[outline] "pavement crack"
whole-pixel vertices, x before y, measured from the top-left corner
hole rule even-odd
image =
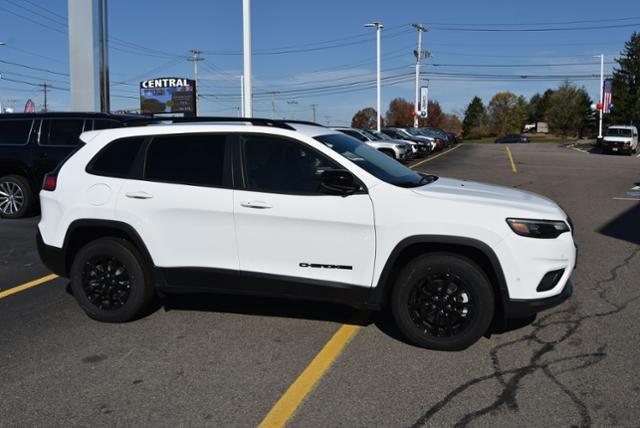
[[[483,416],[502,410],[519,412],[518,393],[526,378],[539,372],[564,394],[572,404],[579,418],[575,425],[582,426],[591,426],[593,422],[587,404],[580,399],[579,395],[560,380],[559,376],[574,371],[587,369],[601,362],[607,357],[606,345],[601,346],[593,352],[580,354],[564,358],[560,358],[545,362],[544,359],[551,355],[558,345],[566,342],[576,334],[586,321],[613,315],[624,310],[633,302],[640,299],[640,294],[627,299],[621,304],[612,301],[606,294],[612,289],[608,285],[618,280],[620,270],[629,265],[640,252],[640,246],[632,251],[618,264],[609,269],[607,277],[595,283],[594,289],[598,290],[598,297],[614,308],[604,312],[579,314],[577,302],[565,309],[547,314],[532,323],[533,331],[517,339],[493,347],[490,352],[493,372],[466,382],[454,389],[417,419],[411,427],[420,427],[428,425],[432,418],[449,406],[453,406],[453,401],[474,386],[484,383],[497,381],[502,389],[489,405],[467,412],[454,426],[465,427]],[[532,352],[527,365],[514,369],[504,369],[499,354],[501,350],[523,344],[536,347]],[[547,341],[541,333],[548,327],[562,332],[561,336]],[[570,368],[558,369],[554,366],[569,362],[578,363]],[[557,328],[564,328],[563,332]]]

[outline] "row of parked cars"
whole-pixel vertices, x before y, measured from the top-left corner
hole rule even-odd
[[[342,132],[359,140],[369,145],[401,162],[406,162],[416,158],[424,157],[434,152],[461,142],[461,139],[453,133],[449,133],[437,128],[406,128],[396,127],[383,129],[379,132],[375,130],[358,128],[337,127],[332,129]]]

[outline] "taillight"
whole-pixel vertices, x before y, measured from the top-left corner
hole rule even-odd
[[[57,174],[52,173],[45,175],[43,186],[43,190],[49,191],[53,191],[56,189],[57,181]]]

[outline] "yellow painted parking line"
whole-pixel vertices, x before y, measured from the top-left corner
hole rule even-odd
[[[454,147],[450,148],[450,149],[432,157],[425,159],[414,164],[409,166],[409,168],[415,168],[427,162],[435,159],[446,154],[455,150],[462,146],[462,144],[459,144]]]
[[[287,390],[265,417],[259,426],[262,428],[283,427],[294,414],[306,397],[341,353],[345,347],[360,329],[362,327],[355,325],[343,325],[325,345],[303,372]]]
[[[304,400],[342,352],[347,345],[362,327],[346,324],[341,326],[333,336],[294,382],[276,403],[259,425],[262,428],[283,427],[293,416]],[[460,147],[460,144],[435,156],[426,159],[409,166],[409,168],[414,168],[448,153]]]
[[[508,146],[505,146],[507,153],[511,166],[513,172],[516,173],[517,171],[517,170],[511,151]]]
[[[59,277],[55,274],[51,274],[38,279],[37,279],[15,287],[0,292],[0,299],[4,298],[17,293],[25,290],[42,284],[53,280]]]

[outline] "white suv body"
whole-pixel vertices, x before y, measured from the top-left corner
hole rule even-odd
[[[576,262],[576,252],[567,215],[551,200],[531,193],[498,186],[418,174],[348,136],[320,126],[286,123],[279,126],[249,126],[245,124],[189,124],[127,128],[84,133],[80,138],[85,144],[45,181],[45,188],[40,194],[42,210],[38,239],[41,258],[54,272],[71,278],[75,294],[90,296],[77,299],[90,316],[107,321],[123,321],[133,318],[140,308],[125,310],[130,302],[104,303],[118,308],[104,309],[100,299],[111,298],[118,283],[100,284],[90,278],[98,274],[103,282],[114,279],[101,273],[94,254],[118,242],[100,246],[100,238],[114,238],[137,257],[123,257],[124,266],[138,273],[135,260],[142,266],[137,276],[146,278],[145,285],[137,285],[135,275],[128,274],[129,286],[118,295],[133,299],[135,287],[156,287],[164,291],[186,289],[275,295],[337,301],[364,308],[391,307],[402,330],[413,343],[437,349],[463,349],[483,335],[494,316],[520,317],[559,303],[572,294],[569,279]],[[440,308],[444,316],[463,320],[466,327],[450,337],[440,337],[445,322],[415,311],[408,316],[403,309],[407,299],[415,301],[415,290],[403,292],[407,271],[431,263],[459,266],[456,283],[448,288],[462,309],[446,315],[450,306]],[[178,178],[190,165],[174,166],[190,155],[183,150],[201,150],[204,138],[224,145],[219,183],[203,185]],[[320,187],[331,191],[304,191],[281,184],[290,178],[279,171],[298,162],[313,175],[320,177]],[[96,167],[113,147],[126,151],[135,145],[137,151],[128,173],[101,173]],[[103,297],[92,299],[88,290],[99,286]],[[278,163],[280,147],[294,148],[282,154],[287,163]],[[434,287],[451,273],[429,279]],[[193,155],[198,170],[203,155]],[[270,179],[273,175],[285,177],[282,182]],[[463,308],[471,299],[475,309]],[[422,299],[439,299],[427,293]],[[520,235],[536,232],[538,237]]]

